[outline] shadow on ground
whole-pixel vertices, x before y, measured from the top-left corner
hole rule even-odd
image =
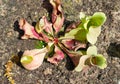
[[[110,44],[107,50],[108,55],[112,57],[116,57],[120,58],[120,43],[114,42],[116,43],[110,43]]]
[[[14,31],[17,31],[19,34],[18,39],[22,38],[20,37],[24,35],[24,31],[19,28],[19,23],[20,22],[16,21],[15,20],[14,24],[13,28],[14,26]]]

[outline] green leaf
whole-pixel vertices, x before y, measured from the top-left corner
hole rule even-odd
[[[87,51],[87,55],[93,56],[97,55],[97,47],[93,45],[93,46],[88,47]]]
[[[47,44],[43,41],[37,41],[35,44],[35,48],[37,49],[41,49],[45,47]]]
[[[87,41],[91,43],[91,44],[95,44],[97,40],[97,38],[100,34],[101,30],[101,27],[99,27],[95,28],[91,26],[89,29],[88,33],[87,34]]]
[[[75,68],[75,71],[79,72],[84,69],[84,68],[88,66],[89,65],[85,65],[86,60],[91,56],[85,55],[84,55],[80,58],[79,63]]]
[[[24,64],[28,64],[32,62],[33,61],[33,57],[31,56],[23,56],[20,61],[20,62]]]
[[[87,30],[88,28],[87,27],[90,20],[91,16],[87,16],[83,17],[83,16],[79,18],[81,18],[81,22],[78,27],[78,28],[82,28]]]
[[[85,29],[81,28],[77,28],[70,31],[70,32],[65,34],[65,37],[62,37],[64,38],[62,39],[67,38],[75,39],[80,41],[85,42],[86,40],[87,31]]]
[[[86,17],[86,16],[84,12],[80,12],[79,16],[81,20]]]
[[[86,40],[87,31],[84,29],[80,29],[75,35],[75,39],[81,41],[81,42],[85,42]]]
[[[45,59],[49,58],[47,57],[52,57],[53,56],[55,52],[54,53],[55,45],[51,43],[51,44],[47,46],[49,50],[50,51],[46,54]]]
[[[90,20],[86,20],[86,21],[83,25],[84,29],[86,29],[87,31],[88,27],[87,29],[88,25],[88,24]]]
[[[91,58],[91,64],[94,65],[98,66],[100,69],[103,69],[107,67],[107,64],[106,59],[103,55],[99,54]]]
[[[75,29],[73,29],[69,32],[65,34],[65,37],[75,36],[74,35],[81,29],[77,28]]]
[[[36,32],[39,33],[42,31],[42,27],[46,24],[44,24],[44,20],[42,19],[39,20],[41,21],[38,21],[35,27]]]
[[[106,15],[102,12],[98,12],[94,13],[94,14],[91,18],[88,24],[88,28],[91,26],[99,27],[99,26],[103,25],[106,20]]]
[[[37,33],[40,33],[41,32],[41,28],[39,28],[39,22],[37,22],[35,26],[35,29]]]

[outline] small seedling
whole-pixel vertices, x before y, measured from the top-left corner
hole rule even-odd
[[[25,32],[21,39],[25,39],[32,38],[39,40],[38,41],[36,48],[38,49],[28,50],[24,51],[23,56],[22,56],[20,61],[23,66],[27,69],[29,70],[33,70],[39,67],[42,63],[45,57],[50,63],[52,63],[58,65],[58,63],[64,59],[66,54],[68,56],[69,56],[73,62],[75,66],[75,70],[77,71],[81,71],[82,70],[86,67],[92,66],[96,66],[100,68],[100,69],[104,69],[107,66],[105,57],[103,55],[99,54],[97,54],[97,48],[95,45],[97,39],[101,32],[101,27],[104,23],[106,20],[106,15],[102,12],[97,12],[90,16],[85,15],[83,12],[80,12],[80,22],[76,23],[73,23],[69,26],[67,28],[63,26],[64,22],[64,14],[61,5],[61,1],[59,0],[49,0],[51,5],[53,6],[53,10],[50,18],[52,19],[49,22],[46,17],[47,16],[43,16],[37,23],[35,27],[31,25],[24,19],[20,19],[19,23],[20,27],[20,29],[24,31]],[[62,34],[59,33],[62,32]],[[89,43],[89,47],[88,45]]]

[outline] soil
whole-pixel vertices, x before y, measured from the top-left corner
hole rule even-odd
[[[106,23],[102,26],[102,30],[101,34],[98,39],[96,46],[98,47],[98,52],[104,55],[107,59],[108,67],[102,70],[96,67],[93,67],[88,70],[87,70],[84,75],[83,72],[76,72],[72,70],[71,69],[72,64],[67,65],[68,61],[70,63],[69,59],[64,59],[58,66],[54,65],[51,64],[45,61],[43,62],[42,66],[37,69],[33,71],[28,71],[26,70],[18,64],[14,64],[14,67],[12,68],[13,80],[14,78],[16,84],[120,84],[120,0],[60,0],[62,1],[62,5],[65,15],[66,20],[65,22],[65,26],[73,21],[78,21],[79,19],[79,12],[86,12],[86,14],[93,14],[93,13],[98,11],[102,11],[107,15],[107,19]],[[43,16],[43,15],[48,16],[49,16],[49,12],[51,12],[50,6],[48,2],[48,0],[0,0],[0,84],[10,84],[6,77],[4,77],[5,70],[5,66],[6,62],[10,59],[12,55],[18,55],[22,52],[27,49],[34,49],[36,40],[28,39],[30,40],[23,40],[19,39],[19,38],[23,32],[19,30],[18,25],[18,20],[21,18],[26,18],[27,21],[32,24],[33,23],[39,20],[39,18]]]

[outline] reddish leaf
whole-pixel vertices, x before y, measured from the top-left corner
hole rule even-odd
[[[20,29],[24,31],[24,35],[20,38],[25,39],[31,38],[40,39],[40,40],[43,39],[39,36],[38,32],[37,34],[33,26],[28,23],[25,19],[20,19],[19,23]]]
[[[62,40],[62,42],[64,45],[64,46],[70,50],[76,51],[81,48],[86,48],[86,44],[84,43],[80,43],[80,42],[73,39],[65,39],[67,40]]]
[[[51,5],[53,6],[52,19],[53,26],[57,34],[59,32],[62,27],[64,21],[64,17],[61,5],[61,0],[50,0]]]
[[[42,49],[33,49],[33,50],[26,50],[23,54],[22,58],[21,58],[21,62],[24,67],[29,70],[34,70],[34,69],[37,69],[42,64],[43,60],[44,60],[45,54],[47,53],[47,48],[46,47]],[[31,58],[31,59],[28,59]],[[28,57],[30,57],[28,58]],[[32,60],[31,60],[32,59]]]
[[[52,23],[48,22],[46,17],[44,15],[36,25],[35,28],[38,33],[41,33],[44,29],[47,33],[52,34],[53,34]]]
[[[49,62],[57,65],[60,61],[64,59],[64,54],[56,45],[55,48],[55,55],[54,53],[53,57],[47,59],[48,62],[49,60]]]

